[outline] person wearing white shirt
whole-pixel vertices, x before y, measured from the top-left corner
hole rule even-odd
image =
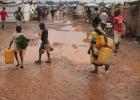
[[[105,29],[105,28],[108,18],[108,13],[107,15],[106,10],[103,10],[103,11],[100,16],[101,22],[101,27],[104,31]]]
[[[16,33],[14,33],[12,39],[10,43],[9,48],[10,49],[12,44],[14,44],[14,48],[15,56],[17,63],[16,67],[17,69],[19,65],[21,69],[25,68],[23,66],[23,51],[26,49],[19,48],[17,45],[17,38],[18,38],[23,35],[25,36],[24,32],[23,34],[22,31],[22,27],[20,26],[16,26]],[[21,61],[21,64],[20,64],[18,56],[18,53]]]

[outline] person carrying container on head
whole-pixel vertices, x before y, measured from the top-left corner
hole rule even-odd
[[[21,26],[22,21],[25,21],[24,18],[23,12],[21,11],[21,7],[18,7],[18,10],[14,12],[14,15],[17,21],[17,25],[20,26]]]
[[[2,11],[0,11],[1,20],[2,22],[1,21],[2,25],[2,29],[6,28],[5,27],[5,23],[7,16],[8,18],[7,12],[5,7],[4,6]]]

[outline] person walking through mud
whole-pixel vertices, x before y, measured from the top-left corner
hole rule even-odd
[[[45,26],[45,23],[40,23],[39,26],[42,31],[41,38],[42,43],[41,44],[39,50],[39,60],[35,61],[36,64],[41,64],[42,63],[41,58],[43,53],[46,51],[48,57],[48,61],[47,59],[46,63],[51,63],[50,52],[51,51],[54,49],[50,46],[48,39],[48,31]]]
[[[106,24],[108,20],[108,15],[106,10],[104,9],[100,16],[101,22],[101,28],[105,31],[106,31],[105,28]]]
[[[96,7],[94,12],[93,15],[92,22],[92,26],[95,28],[98,26],[100,18],[99,16],[99,12],[97,7]]]
[[[48,21],[49,13],[49,8],[46,8],[46,18]]]
[[[7,16],[8,18],[7,12],[5,7],[4,6],[2,11],[0,11],[1,20],[2,22],[1,21],[2,25],[2,29],[6,28],[5,27],[5,23]]]
[[[114,14],[115,18],[114,16],[114,23],[113,21],[114,27],[114,38],[115,48],[114,53],[118,53],[118,50],[120,43],[123,30],[122,26],[123,22],[123,16],[122,18],[121,13],[120,9],[119,9],[115,11]]]
[[[86,12],[88,19],[89,23],[91,23],[91,18],[92,16],[91,11],[89,6],[86,11]]]
[[[88,54],[90,54],[90,58],[91,62],[95,67],[95,70],[91,71],[91,73],[98,73],[98,67],[103,65],[99,64],[98,65],[98,60],[99,52],[101,48],[96,45],[96,37],[100,35],[103,35],[105,39],[106,44],[105,42],[106,45],[107,43],[107,39],[106,32],[101,28],[101,24],[100,19],[97,28],[96,26],[94,31],[96,32],[96,35],[92,36],[92,37],[89,50],[88,49]],[[109,68],[109,65],[105,64],[105,70],[106,72]]]
[[[18,10],[14,12],[14,15],[17,21],[17,25],[21,26],[22,21],[24,21],[25,23],[23,12],[21,11],[21,7],[18,7]]]
[[[52,6],[50,13],[51,13],[52,21],[54,21],[55,14],[55,10]]]
[[[43,16],[43,12],[41,8],[42,7],[37,7],[36,9],[38,21],[40,22],[41,21]]]
[[[96,28],[98,25],[100,21],[100,16],[99,18],[100,14],[97,6],[94,10],[92,17],[92,23],[93,29],[97,29]],[[90,35],[89,34],[88,32],[87,34],[87,38],[86,39],[88,40]]]
[[[24,33],[22,33],[22,29],[21,26],[17,26],[16,29],[16,33],[13,34],[13,37],[11,43],[10,41],[9,49],[10,49],[12,44],[14,43],[15,58],[16,58],[17,63],[16,67],[17,69],[19,65],[21,69],[25,68],[23,66],[23,59],[24,61],[23,53],[28,45],[29,39],[27,38],[26,37]],[[20,58],[21,63],[22,64],[20,64],[18,56],[18,53]]]

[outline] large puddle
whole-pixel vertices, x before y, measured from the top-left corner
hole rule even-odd
[[[126,47],[122,53],[121,51],[121,55],[116,56],[115,60],[116,64],[111,67],[108,72],[104,72],[104,67],[100,67],[100,72],[97,74],[92,74],[88,72],[93,70],[94,66],[90,64],[89,60],[89,56],[87,52],[89,45],[88,43],[84,43],[83,40],[86,36],[86,33],[74,31],[74,27],[72,27],[71,22],[67,22],[66,25],[60,28],[61,31],[58,31],[52,28],[49,28],[49,40],[54,49],[52,53],[51,51],[52,64],[46,64],[45,62],[47,58],[45,53],[42,58],[43,63],[41,65],[37,65],[33,62],[38,59],[39,40],[37,34],[32,34],[38,32],[37,23],[31,23],[25,24],[24,32],[29,34],[27,35],[33,38],[30,44],[26,51],[24,62],[24,70],[16,70],[14,65],[4,65],[4,49],[1,51],[0,62],[1,62],[0,69],[0,100],[140,100],[140,77],[135,72],[135,70],[133,71],[130,66],[135,65],[135,69],[137,68],[140,72],[139,68],[140,62],[128,64],[126,60],[134,60],[129,56],[131,56],[138,61],[140,59],[134,56],[139,52],[136,49],[134,55],[125,53],[128,52],[129,42],[123,41],[122,46]],[[10,34],[8,34],[3,37],[7,37],[8,41]],[[131,47],[131,52],[135,49]],[[8,45],[8,42],[6,42],[5,45]],[[33,27],[30,30],[29,27]],[[2,48],[6,47],[4,45]]]

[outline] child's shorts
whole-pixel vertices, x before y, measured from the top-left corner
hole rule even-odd
[[[121,32],[114,31],[114,43],[116,44],[120,42],[121,40]]]
[[[41,43],[39,50],[39,52],[44,53],[44,51],[53,51],[53,49],[50,45],[50,43],[46,43],[46,44]]]

